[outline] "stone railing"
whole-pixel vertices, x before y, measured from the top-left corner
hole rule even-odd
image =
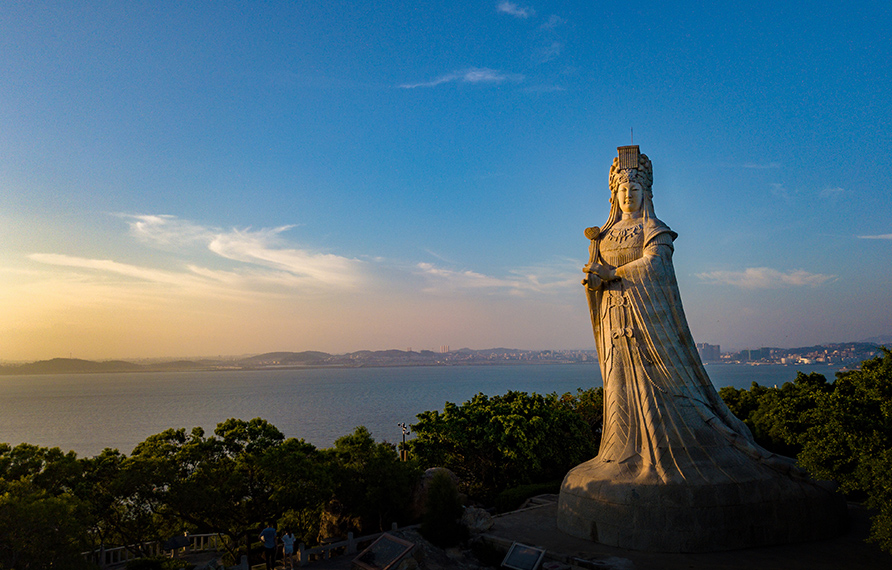
[[[161,542],[153,541],[135,545],[108,548],[104,547],[82,554],[87,560],[96,564],[101,568],[116,568],[124,565],[130,560],[143,557],[154,557],[167,555],[172,556],[184,556],[188,554],[207,552],[218,552],[222,547],[222,538],[217,534],[193,534],[183,536],[189,542],[184,546],[171,551],[164,551]]]
[[[111,570],[124,565],[130,560],[146,556],[152,557],[164,555],[182,557],[190,554],[218,552],[222,549],[222,538],[217,534],[190,534],[183,537],[189,544],[173,551],[164,551],[161,542],[147,542],[143,544],[110,548],[103,547],[94,551],[83,553],[84,557],[102,568]],[[381,532],[355,538],[351,531],[345,540],[334,542],[307,549],[304,544],[300,543],[294,553],[295,561],[301,567],[306,566],[313,561],[326,560],[336,556],[356,554],[359,550],[360,545],[366,546],[385,533]],[[265,564],[258,564],[251,567],[252,570],[265,568]],[[398,530],[397,523],[393,523],[390,530],[394,531]],[[243,555],[242,567],[247,569],[247,563]],[[404,528],[417,528],[418,524]],[[142,552],[141,556],[133,551]]]
[[[307,566],[311,561],[331,559],[334,556],[356,554],[359,550],[359,545],[366,546],[384,534],[384,532],[377,533],[355,538],[352,532],[347,535],[347,540],[331,543],[308,549],[301,542],[295,553],[296,562],[300,566]],[[395,532],[398,528],[396,523],[392,523],[391,530]],[[414,525],[406,528],[415,528],[419,525]]]

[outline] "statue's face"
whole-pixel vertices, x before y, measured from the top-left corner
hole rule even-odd
[[[633,213],[637,212],[641,209],[643,202],[643,191],[640,185],[635,182],[623,182],[617,187],[616,197],[623,213]]]

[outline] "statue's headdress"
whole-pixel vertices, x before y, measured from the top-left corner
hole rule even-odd
[[[647,156],[639,153],[638,145],[617,147],[618,155],[613,161],[609,176],[609,184],[611,192],[610,200],[611,206],[607,221],[600,231],[605,231],[622,218],[622,213],[618,203],[614,198],[619,185],[624,182],[633,181],[640,185],[643,194],[642,199],[642,209],[645,217],[654,217],[652,187],[653,177],[652,164]]]
[[[646,155],[640,154],[638,145],[617,147],[618,155],[614,160],[609,175],[609,184],[612,194],[622,182],[634,181],[640,185],[645,193],[650,194],[653,180],[652,166],[651,162]]]

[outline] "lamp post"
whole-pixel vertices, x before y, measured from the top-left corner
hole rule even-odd
[[[404,447],[406,447],[406,436],[410,434],[408,425],[405,422],[401,422],[396,425],[402,429],[402,443],[400,447],[400,457],[401,461],[408,461],[408,450]]]

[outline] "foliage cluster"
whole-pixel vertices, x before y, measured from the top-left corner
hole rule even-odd
[[[838,482],[841,490],[876,511],[871,530],[871,538],[886,550],[892,552],[892,352],[884,348],[877,357],[864,361],[858,370],[838,373],[834,382],[830,383],[820,374],[799,374],[794,382],[785,384],[780,388],[765,388],[754,383],[751,390],[721,389],[720,394],[731,410],[750,427],[758,443],[771,450],[796,457],[800,465],[816,478]]]
[[[457,473],[477,499],[490,500],[506,488],[558,480],[569,467],[592,456],[597,452],[602,402],[600,388],[559,397],[513,392],[492,398],[479,394],[461,406],[447,403],[445,413],[425,412],[413,428],[418,436],[408,446],[415,458],[410,462],[400,462],[393,444],[375,442],[364,426],[337,440],[333,448],[320,450],[300,439],[286,439],[278,429],[263,419],[222,421],[210,435],[201,430],[169,429],[145,439],[128,456],[110,448],[93,457],[78,459],[75,454],[24,444],[13,447],[0,443],[0,569],[78,568],[85,565],[80,553],[100,546],[129,545],[136,555],[146,557],[138,545],[147,541],[161,541],[184,532],[220,534],[232,560],[256,548],[261,523],[274,520],[310,546],[333,534],[374,532],[411,519],[413,491],[422,469],[442,465]],[[456,537],[442,530],[452,528],[459,514],[456,490],[440,484],[430,496],[425,524],[452,542]]]
[[[550,482],[561,478],[572,467],[596,455],[598,450],[602,408],[602,388],[595,388],[560,397],[555,394],[541,395],[510,391],[504,395],[491,397],[479,393],[461,406],[447,401],[443,412],[430,411],[419,414],[417,423],[412,426],[416,438],[406,443],[410,453],[421,465],[446,467],[456,473],[464,486],[463,491],[480,502],[490,503],[498,493],[508,488],[529,484]]]
[[[0,568],[39,568],[40,560],[56,560],[55,568],[74,569],[85,567],[84,559],[77,554],[87,545],[87,525],[83,522],[90,505],[79,496],[81,478],[83,470],[74,453],[63,454],[58,448],[49,449],[23,444],[13,448],[6,444],[0,444]]]
[[[233,561],[256,545],[260,524],[268,520],[289,526],[300,540],[311,545],[318,541],[321,512],[335,499],[345,506],[341,514],[354,525],[346,530],[368,532],[383,530],[392,522],[407,522],[411,482],[415,480],[415,465],[399,462],[394,445],[375,442],[365,427],[337,440],[332,449],[320,450],[302,440],[285,438],[279,430],[260,418],[249,421],[230,419],[218,425],[211,436],[200,430],[170,429],[150,437],[136,447],[129,457],[109,448],[93,458],[78,459],[75,454],[23,444],[16,446],[0,445],[0,569],[78,568],[85,565],[81,553],[105,545],[138,545],[144,541],[161,540],[182,532],[219,533]],[[137,546],[131,546],[137,555],[146,556]]]
[[[434,476],[429,486],[423,519],[420,530],[423,535],[432,543],[443,548],[455,546],[464,538],[465,530],[459,522],[462,512],[462,503],[457,488],[450,475],[440,469]]]
[[[556,480],[548,483],[538,483],[509,488],[504,490],[497,495],[494,501],[494,507],[499,512],[507,512],[515,510],[522,506],[526,500],[539,495],[548,494],[556,494],[560,491],[562,480]]]

